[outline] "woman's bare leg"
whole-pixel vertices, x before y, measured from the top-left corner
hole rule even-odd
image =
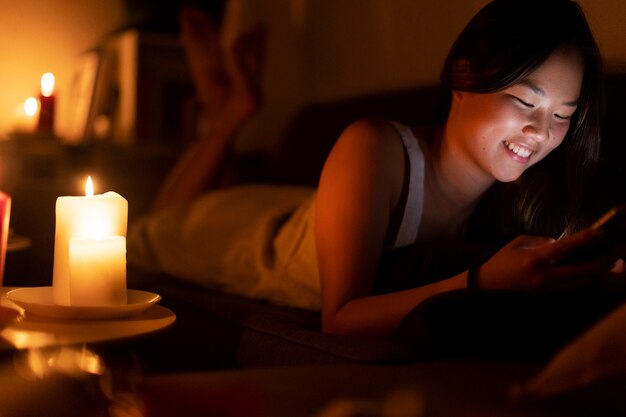
[[[181,14],[181,38],[202,109],[198,135],[198,139],[189,146],[168,176],[155,202],[154,209],[158,210],[171,205],[190,200],[206,189],[223,184],[224,175],[232,165],[234,142],[239,129],[248,119],[256,113],[261,104],[261,98],[259,86],[261,69],[265,52],[266,34],[264,28],[256,27],[238,37],[230,49],[224,50],[221,45],[218,28],[204,12],[194,9],[182,9]]]

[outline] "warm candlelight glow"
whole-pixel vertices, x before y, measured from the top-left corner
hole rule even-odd
[[[86,182],[85,191],[85,195],[88,197],[93,197],[94,193],[93,184],[92,180],[90,176],[88,176],[88,178]]]
[[[28,116],[33,116],[37,113],[39,105],[38,101],[35,97],[30,97],[25,100],[25,101],[23,106],[25,114]]]
[[[52,95],[54,88],[55,82],[55,78],[53,74],[49,72],[46,72],[41,78],[41,92],[44,97],[49,97]]]
[[[60,305],[109,305],[126,303],[126,285],[125,262],[126,246],[125,239],[127,228],[128,204],[126,199],[114,192],[107,192],[103,194],[94,194],[92,180],[89,176],[85,185],[85,196],[62,196],[57,198],[56,209],[53,281],[53,303]]]

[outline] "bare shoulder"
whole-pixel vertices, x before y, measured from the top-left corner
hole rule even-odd
[[[381,119],[361,119],[350,124],[343,132],[340,136],[332,152],[341,154],[346,153],[345,157],[350,158],[365,158],[371,166],[394,164],[403,159],[403,149],[399,135],[395,128],[388,121]]]
[[[396,130],[388,120],[368,118],[358,120],[348,125],[340,137],[340,139],[345,137],[365,141],[372,141],[374,145],[382,146],[389,145],[389,142],[397,142],[398,134]]]
[[[324,188],[330,185],[334,189],[338,189],[337,184],[341,183],[353,192],[361,190],[364,195],[384,201],[395,200],[400,193],[404,177],[405,165],[404,151],[401,138],[394,127],[387,120],[363,119],[350,124],[340,136],[327,159],[322,172],[320,187]]]

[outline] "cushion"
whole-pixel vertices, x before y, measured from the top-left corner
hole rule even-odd
[[[591,326],[619,303],[621,299],[590,290],[580,291],[538,293],[515,291],[455,290],[431,297],[411,311],[399,326],[398,337],[407,343],[437,355],[473,356],[494,358],[547,360],[561,348]]]
[[[159,337],[154,337],[136,347],[140,352],[148,370],[165,371],[187,369],[274,366],[350,362],[377,363],[399,363],[419,358],[421,353],[413,348],[389,339],[369,337],[358,337],[326,334],[321,331],[321,314],[317,311],[277,305],[266,301],[230,294],[180,281],[165,274],[157,274],[130,267],[128,275],[129,287],[156,292],[164,298],[160,303],[174,311],[178,317],[175,325]]]

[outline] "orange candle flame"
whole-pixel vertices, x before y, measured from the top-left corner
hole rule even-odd
[[[85,191],[86,196],[89,197],[93,197],[94,193],[92,180],[90,176],[88,176],[88,178],[86,182]]]
[[[52,94],[54,90],[55,82],[55,78],[53,74],[49,72],[46,72],[41,78],[41,94],[45,97],[50,97]]]
[[[33,97],[28,97],[23,104],[24,112],[27,116],[34,116],[37,112],[39,107],[39,103],[37,99]]]

